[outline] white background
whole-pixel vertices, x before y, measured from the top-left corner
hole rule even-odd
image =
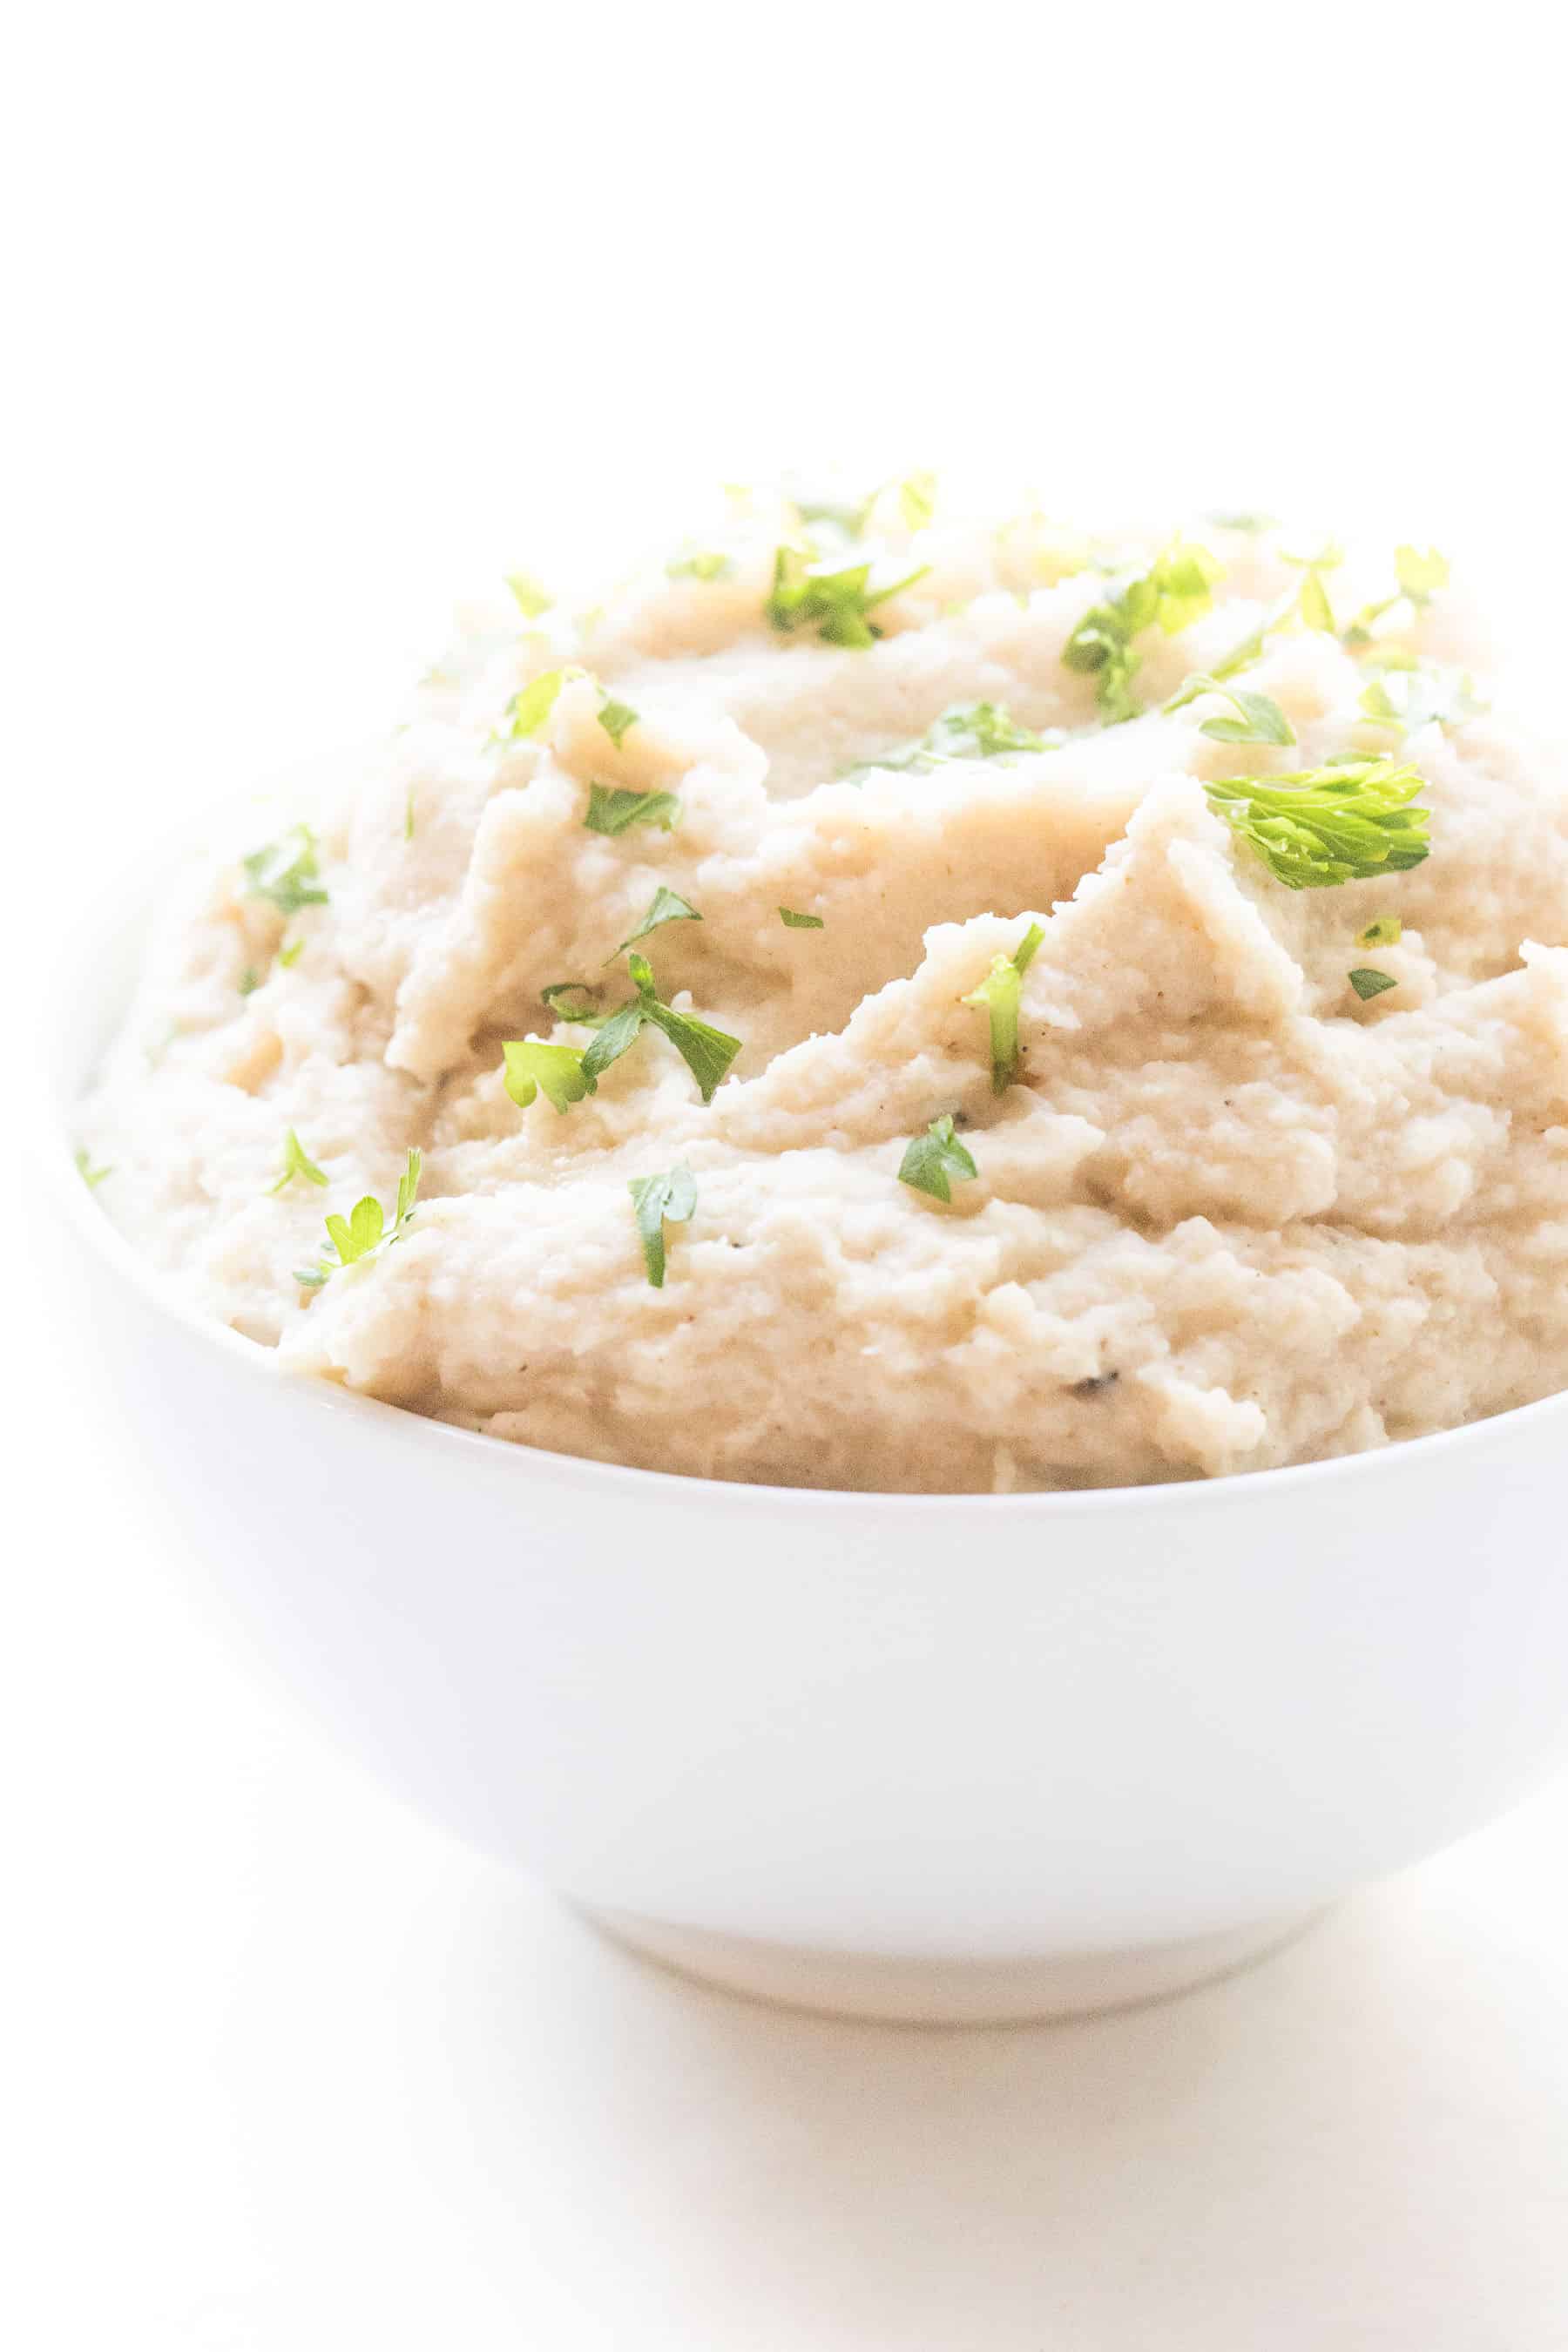
[[[182,809],[389,719],[460,593],[513,562],[571,574],[667,529],[708,481],[832,461],[871,478],[913,462],[1016,476],[1066,509],[1256,502],[1438,540],[1506,595],[1520,646],[1561,637],[1563,118],[1542,11],[1377,8],[885,8],[51,7],[13,34],[0,89],[8,246],[5,1017],[26,1023],[30,939]],[[1173,2007],[1043,2032],[918,2035],[767,2014],[666,1979],[600,1946],[548,1902],[401,1818],[249,1691],[170,1561],[140,1537],[134,1470],[94,1391],[67,1272],[26,1193],[7,1208],[8,1533],[2,1737],[9,1804],[3,2126],[17,2161],[0,2301],[18,2346],[255,2352],[672,2347],[700,2352],[1314,2352],[1326,2343],[1426,2352],[1546,2352],[1568,2343],[1568,1927],[1562,1790],[1400,1885],[1371,1894],[1267,1969]]]

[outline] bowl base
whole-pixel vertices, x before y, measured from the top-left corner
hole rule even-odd
[[[1131,2006],[1176,1995],[1260,1960],[1292,1939],[1321,1915],[1318,1910],[1187,1940],[1124,1949],[991,1960],[879,1956],[787,1946],[677,1926],[620,1912],[579,1906],[584,1916],[611,1938],[678,1971],[759,2000],[842,2017],[900,2023],[986,2025],[1042,2021]]]

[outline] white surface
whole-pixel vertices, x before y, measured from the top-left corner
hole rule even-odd
[[[32,928],[121,845],[227,782],[380,723],[466,579],[510,560],[551,564],[579,502],[677,511],[689,479],[837,455],[857,472],[943,457],[973,431],[1058,496],[1108,483],[1133,505],[1178,470],[1198,494],[1375,514],[1506,561],[1561,547],[1561,91],[1522,5],[1457,20],[1408,5],[1053,12],[852,10],[278,6],[262,14],[156,4],[132,12],[68,5],[28,12],[0,84],[0,164],[16,251],[8,413],[5,1020],[27,1018]],[[48,1249],[7,1202],[5,1311],[13,1382],[0,1733],[9,1804],[1,2132],[15,2147],[0,2321],[26,2352],[425,2351],[1019,2352],[1552,2352],[1568,2342],[1568,1931],[1562,1793],[1337,1919],[1258,1972],[1165,2011],[1033,2033],[917,2035],[767,2015],[656,1974],[389,1809],[245,1696],[155,1561],[123,1539],[119,1441],[70,1422],[73,1349]],[[1561,599],[1525,596],[1543,640]]]

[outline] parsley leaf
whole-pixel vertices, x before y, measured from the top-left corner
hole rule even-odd
[[[596,1024],[605,1017],[598,1010],[598,989],[584,982],[564,981],[548,985],[541,990],[541,1001],[556,1020],[582,1024]],[[568,1003],[561,1001],[567,997],[581,998],[581,1003]]]
[[[1016,1076],[1019,1057],[1018,1032],[1022,979],[1044,938],[1042,926],[1033,922],[1012,956],[996,955],[985,981],[962,1003],[987,1010],[989,1019],[993,1091],[1001,1095]]]
[[[781,905],[778,909],[781,920],[785,927],[801,929],[817,929],[825,928],[824,918],[796,911]]]
[[[316,838],[310,826],[300,823],[279,838],[244,857],[241,865],[248,879],[248,895],[267,899],[286,916],[295,914],[307,906],[329,904],[329,892],[320,886]]]
[[[904,478],[899,484],[898,496],[900,517],[906,528],[912,532],[929,525],[934,514],[937,485],[934,472],[921,471]]]
[[[1205,783],[1205,793],[1218,814],[1258,853],[1277,878],[1292,888],[1325,887],[1413,867],[1428,856],[1428,810],[1409,805],[1426,782],[1416,769],[1386,761],[1358,761],[1259,779],[1236,778]]]
[[[552,607],[555,600],[529,574],[521,571],[506,574],[506,583],[525,619],[535,619]]]
[[[671,830],[679,814],[679,797],[666,791],[642,792],[591,784],[589,804],[583,821],[587,829],[614,838],[637,824],[655,824],[667,832]]]
[[[605,692],[597,716],[599,723],[618,751],[621,747],[625,733],[637,721],[638,713],[629,706]]]
[[[277,962],[285,968],[290,968],[298,961],[306,942],[301,935],[294,940],[280,946],[277,955]]]
[[[1433,592],[1448,584],[1450,574],[1447,561],[1434,548],[1422,551],[1408,544],[1400,544],[1395,551],[1395,572],[1401,592],[1417,608],[1428,604]]]
[[[282,1191],[296,1176],[316,1186],[324,1187],[329,1183],[329,1177],[310,1156],[300,1142],[295,1130],[290,1127],[286,1132],[282,1171],[278,1180],[268,1190],[273,1195]]]
[[[772,590],[763,610],[772,627],[786,635],[804,627],[813,627],[820,642],[848,647],[868,647],[883,634],[868,616],[876,608],[924,576],[931,566],[920,566],[899,580],[872,592],[869,585],[872,564],[868,561],[846,564],[835,558],[818,560],[803,549],[784,544],[776,550]]]
[[[497,740],[525,740],[538,736],[547,721],[565,684],[588,675],[580,667],[569,666],[541,674],[512,696],[505,707],[505,715],[510,718],[511,725]]]
[[[732,560],[727,554],[708,551],[700,551],[671,560],[666,565],[667,575],[673,579],[690,578],[704,582],[710,582],[728,576],[734,569]]]
[[[1404,598],[1417,612],[1430,602],[1432,592],[1448,583],[1449,568],[1446,559],[1430,547],[1424,552],[1405,543],[1395,549],[1394,562],[1397,588],[1394,594],[1363,607],[1342,634],[1346,646],[1360,647],[1372,644],[1373,625]]]
[[[416,827],[416,796],[414,784],[410,783],[406,793],[404,817],[403,834],[405,841],[411,841],[415,838]]]
[[[703,919],[700,914],[679,895],[660,885],[644,915],[640,924],[605,961],[610,962],[637,941],[667,923],[687,920],[700,922]]]
[[[1231,704],[1237,718],[1212,718],[1201,723],[1200,731],[1216,740],[1288,745],[1298,740],[1292,728],[1278,703],[1267,695],[1228,688],[1213,672],[1191,676],[1163,707],[1168,712],[1181,708],[1205,694],[1215,694]]]
[[[254,967],[247,966],[241,973],[237,985],[237,992],[243,997],[247,997],[261,985],[261,976]]]
[[[634,951],[628,957],[628,970],[638,994],[609,1018],[582,1056],[583,1076],[593,1079],[628,1049],[645,1024],[658,1027],[676,1047],[697,1080],[703,1101],[708,1103],[741,1050],[742,1041],[691,1015],[675,1011],[658,998],[652,971],[646,959]]]
[[[1348,974],[1349,981],[1359,999],[1366,1001],[1399,985],[1395,978],[1377,968],[1363,967],[1351,970]]]
[[[112,1166],[94,1168],[91,1163],[90,1155],[85,1146],[78,1149],[74,1156],[74,1163],[78,1173],[89,1190],[93,1190],[113,1172]]]
[[[1385,946],[1398,943],[1402,937],[1403,928],[1400,919],[1394,916],[1384,916],[1374,919],[1357,934],[1358,943],[1367,947]]]
[[[952,1199],[951,1180],[970,1181],[979,1173],[973,1157],[954,1133],[954,1115],[948,1114],[932,1120],[924,1133],[910,1139],[898,1171],[898,1180],[947,1204]]]
[[[558,1113],[564,1114],[572,1105],[596,1090],[595,1076],[584,1072],[584,1053],[576,1048],[530,1040],[503,1042],[505,1091],[521,1108],[529,1108],[542,1090]]]
[[[648,1282],[654,1287],[663,1287],[666,1269],[665,1223],[689,1223],[696,1207],[697,1191],[691,1171],[684,1162],[667,1172],[633,1180],[628,1183]]]
[[[1211,608],[1213,588],[1224,569],[1206,549],[1177,541],[1162,551],[1147,572],[1135,576],[1083,615],[1063,647],[1062,661],[1070,670],[1095,675],[1098,708],[1108,724],[1121,723],[1138,715],[1142,707],[1132,692],[1132,680],[1142,661],[1133,643],[1144,629],[1156,625],[1168,635],[1179,633]]]
[[[856,781],[878,770],[926,772],[958,761],[997,758],[1053,748],[1063,740],[1058,730],[1050,740],[1016,723],[1004,706],[988,702],[950,705],[938,717],[924,736],[846,771],[847,780]]]
[[[399,1238],[415,1213],[422,1171],[422,1152],[411,1147],[397,1190],[394,1217],[390,1228],[378,1199],[366,1195],[354,1204],[347,1219],[339,1214],[329,1214],[325,1220],[331,1256],[325,1255],[311,1266],[296,1271],[295,1279],[302,1288],[318,1288],[339,1268],[369,1259],[383,1244],[389,1246]]]
[[[1360,698],[1360,708],[1374,723],[1396,727],[1405,734],[1434,722],[1447,731],[1484,712],[1489,707],[1476,697],[1471,677],[1461,670],[1412,658],[1408,663],[1403,657],[1383,667],[1384,674],[1370,682]]]

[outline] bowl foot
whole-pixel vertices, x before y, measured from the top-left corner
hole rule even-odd
[[[587,1919],[612,1938],[677,1970],[756,2000],[839,2016],[891,2022],[982,2025],[1041,2021],[1135,2005],[1175,1995],[1258,1961],[1302,1932],[1321,1914],[1315,1911],[1179,1942],[1117,1950],[990,1960],[886,1957],[781,1945],[672,1925],[626,1913],[579,1906]]]

